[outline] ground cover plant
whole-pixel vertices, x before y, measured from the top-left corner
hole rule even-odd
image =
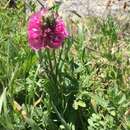
[[[25,5],[21,2],[17,2],[17,8],[0,7],[0,95],[0,130],[130,130],[130,91],[129,87],[130,83],[130,42],[129,23],[123,23],[109,16],[105,20],[98,18],[81,18],[76,14],[73,15],[76,17],[71,17],[65,20],[68,33],[69,34],[58,48],[44,48],[38,51],[35,51],[30,48],[27,34],[28,22],[29,19],[25,13]]]

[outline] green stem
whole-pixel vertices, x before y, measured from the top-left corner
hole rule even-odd
[[[57,62],[56,57],[55,48],[53,51],[54,56],[54,60],[55,70],[57,67]],[[57,71],[56,69],[56,73],[57,75]]]
[[[54,62],[55,67],[54,65],[55,69],[55,73],[54,70],[52,63],[50,52],[50,50],[47,50],[47,54],[48,58],[47,56],[48,60],[50,69],[51,75],[52,73],[52,77],[54,81],[54,82],[57,86],[57,90],[58,88],[58,84],[59,86],[57,79],[58,81],[57,77],[58,73],[58,69],[61,56],[62,52],[61,52],[60,56],[58,60],[59,60],[57,64],[56,56],[55,51],[56,50],[53,50]],[[61,121],[61,123],[65,126],[66,130],[71,130],[69,126],[68,126],[66,122],[61,115],[54,104],[52,99],[50,99],[52,106],[55,112],[58,116]]]
[[[67,124],[66,122],[61,115],[57,109],[53,102],[52,101],[52,105],[54,110],[58,116],[64,126],[65,126],[66,130],[71,130],[71,129]]]
[[[47,53],[48,57],[46,58],[48,58],[50,70],[53,75],[54,75],[53,70],[53,68],[51,60],[50,50],[47,49]]]

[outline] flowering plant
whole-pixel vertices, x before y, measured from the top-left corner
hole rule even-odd
[[[28,24],[28,38],[29,46],[35,51],[38,56],[40,62],[39,65],[42,66],[45,72],[45,76],[49,79],[50,84],[46,90],[50,98],[50,103],[53,109],[60,119],[62,123],[66,128],[66,130],[70,130],[69,126],[68,125],[59,112],[57,107],[61,105],[60,103],[57,103],[59,99],[58,99],[60,95],[61,98],[60,90],[61,92],[61,75],[60,75],[62,67],[58,67],[60,66],[62,61],[61,61],[63,50],[64,49],[61,49],[57,52],[55,52],[55,49],[61,47],[64,41],[68,36],[69,35],[64,22],[62,18],[58,15],[58,13],[53,10],[49,10],[44,8],[39,11],[34,13],[29,19]],[[44,48],[45,50],[42,54],[42,51],[38,51]],[[48,49],[51,48],[53,49]],[[44,55],[44,59],[43,57]],[[43,63],[43,67],[42,65]],[[53,90],[53,94],[52,92]]]

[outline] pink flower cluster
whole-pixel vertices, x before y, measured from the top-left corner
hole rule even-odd
[[[48,10],[47,9],[43,9],[35,13],[29,18],[28,27],[28,36],[29,46],[34,50],[38,50],[42,48],[57,48],[61,46],[64,40],[64,39],[68,37],[68,33],[66,28],[65,25],[64,21],[58,16],[54,19],[54,23],[52,25],[48,26],[45,23],[44,25],[45,20],[44,22],[44,17],[48,12]]]

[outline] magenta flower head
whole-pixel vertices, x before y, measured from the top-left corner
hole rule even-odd
[[[51,30],[49,34],[48,32],[48,39],[49,37],[48,46],[51,48],[57,48],[61,46],[64,40],[64,39],[68,37],[68,33],[65,26],[64,21],[59,17],[57,18],[56,19],[54,25],[54,26]]]
[[[42,48],[43,46],[44,48],[44,45],[42,33],[43,33],[42,30],[43,30],[42,27],[42,16],[44,16],[47,12],[47,10],[42,10],[40,11],[39,11],[33,14],[32,15],[29,19],[28,24],[28,36],[29,46],[34,50],[38,50]]]
[[[28,37],[29,45],[32,49],[37,51],[43,48],[57,48],[61,46],[64,40],[64,39],[68,37],[68,33],[66,28],[65,25],[64,21],[57,15],[53,18],[46,15],[50,12],[46,9],[43,9],[35,13],[29,18],[28,25]]]

